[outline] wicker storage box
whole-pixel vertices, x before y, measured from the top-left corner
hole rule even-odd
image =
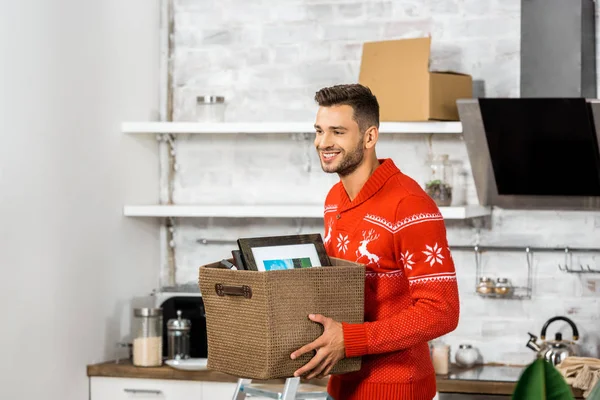
[[[208,264],[199,268],[199,283],[206,311],[208,347],[208,368],[239,377],[257,379],[268,379],[289,377],[312,358],[313,354],[306,354],[295,360],[290,359],[291,353],[318,338],[323,332],[322,325],[308,320],[309,313],[321,314],[341,322],[362,323],[364,319],[364,293],[365,271],[364,265],[334,258],[330,258],[333,266],[271,271],[241,271],[219,268],[219,263]],[[342,359],[332,370],[332,375],[360,370],[361,358]]]

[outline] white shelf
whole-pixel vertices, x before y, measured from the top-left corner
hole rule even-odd
[[[257,134],[280,133],[310,133],[314,132],[313,122],[255,122],[207,123],[185,122],[123,122],[122,127],[122,132],[130,134],[209,134],[221,133],[225,134],[240,133]],[[463,133],[461,122],[427,121],[429,122],[381,122],[380,127],[380,133],[434,133],[457,134]]]
[[[460,219],[466,219],[486,216],[491,215],[491,207],[482,206],[478,205],[468,205],[470,206],[454,207],[440,207],[440,210],[445,219],[451,219],[455,220]]]
[[[124,216],[137,217],[213,217],[236,218],[266,217],[289,218],[318,218],[323,216],[323,206],[303,206],[281,205],[172,205],[144,205],[140,206],[124,206]]]
[[[323,218],[323,205],[317,205],[130,205],[124,207],[124,215],[130,217],[184,217],[188,218],[209,217],[238,218],[268,217],[277,218]],[[478,206],[466,206],[464,207],[441,207],[440,210],[445,219],[466,219],[490,215],[492,210],[488,207]]]

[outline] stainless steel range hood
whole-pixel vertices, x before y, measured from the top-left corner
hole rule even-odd
[[[504,208],[541,209],[600,210],[600,101],[580,98],[482,98],[458,100],[457,103],[464,136],[480,203]]]
[[[521,98],[487,98],[459,100],[457,104],[480,203],[507,208],[600,210],[600,101],[591,99],[597,98],[596,75],[595,0],[521,0],[520,93]]]

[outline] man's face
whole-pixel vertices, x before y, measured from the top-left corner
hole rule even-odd
[[[339,105],[328,107],[320,107],[317,113],[315,127],[316,131],[316,135],[314,143],[320,158],[321,165],[323,170],[328,173],[337,173],[341,176],[345,176],[351,174],[362,163],[364,156],[363,134],[361,134],[358,124],[353,118],[353,110],[351,106],[347,105]]]

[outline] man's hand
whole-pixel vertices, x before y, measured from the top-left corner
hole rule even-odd
[[[313,321],[322,324],[324,328],[323,334],[313,342],[304,346],[290,355],[293,360],[306,353],[316,350],[316,355],[306,364],[295,372],[294,376],[302,376],[309,373],[305,379],[321,378],[329,374],[331,370],[336,363],[345,357],[345,349],[342,324],[330,318],[318,314],[314,315],[312,314],[308,317]]]

